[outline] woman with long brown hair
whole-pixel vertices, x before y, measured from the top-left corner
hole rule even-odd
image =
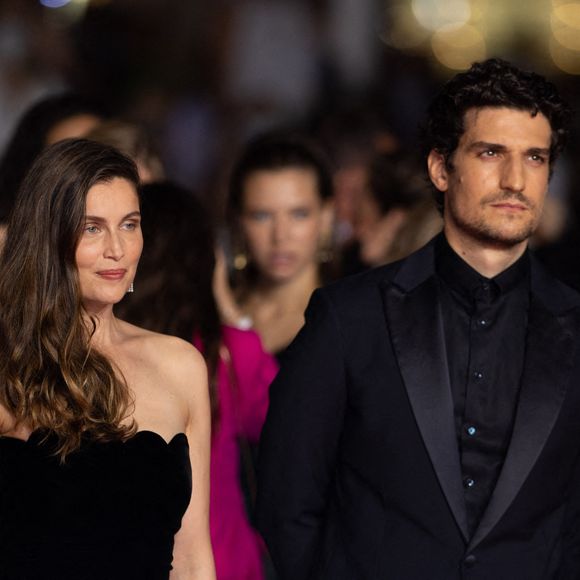
[[[185,341],[141,329],[115,318],[112,307],[131,289],[142,247],[137,171],[134,163],[112,148],[84,140],[68,140],[48,148],[34,164],[24,182],[9,223],[6,243],[0,258],[0,526],[0,578],[79,580],[161,579],[174,578],[213,580],[215,576],[208,530],[208,501],[210,418],[206,370],[201,355]]]

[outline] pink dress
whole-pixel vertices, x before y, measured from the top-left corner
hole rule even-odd
[[[240,455],[238,441],[239,436],[257,444],[268,407],[268,389],[278,369],[275,359],[263,350],[257,333],[223,326],[222,331],[223,342],[231,358],[233,374],[224,360],[220,361],[217,372],[217,383],[219,402],[219,425],[212,437],[210,487],[210,532],[218,580],[261,580],[263,576],[262,562],[263,542],[247,520],[243,495],[240,485]],[[199,340],[193,342],[199,347]],[[232,373],[235,378],[232,385]]]

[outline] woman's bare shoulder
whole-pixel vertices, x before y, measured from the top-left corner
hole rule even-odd
[[[122,321],[124,335],[127,337],[125,343],[135,356],[147,361],[147,365],[153,367],[162,374],[174,385],[178,387],[190,389],[192,385],[201,382],[205,385],[207,378],[207,372],[204,359],[200,352],[190,343],[180,338],[147,330]]]

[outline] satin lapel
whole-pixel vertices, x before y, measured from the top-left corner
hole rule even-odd
[[[453,405],[449,378],[442,317],[435,277],[431,277],[415,288],[407,292],[394,283],[385,288],[385,308],[390,331],[400,370],[419,429],[447,502],[466,541],[469,537],[457,442],[454,424]]]
[[[571,365],[574,345],[573,334],[574,325],[577,321],[574,312],[558,317],[545,308],[536,298],[532,297],[529,315],[525,362],[519,401],[511,440],[502,471],[486,510],[468,546],[468,550],[473,549],[489,532],[497,523],[513,501],[528,476],[539,456],[551,432],[560,411],[565,394]]]

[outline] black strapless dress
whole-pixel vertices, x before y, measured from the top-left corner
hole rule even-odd
[[[125,442],[103,443],[84,443],[80,450],[69,455],[64,465],[53,454],[55,440],[44,440],[40,433],[34,431],[28,441],[0,436],[0,580],[167,580],[170,574],[174,539],[191,496],[191,472],[186,435],[178,434],[168,444],[157,433],[142,431]]]

